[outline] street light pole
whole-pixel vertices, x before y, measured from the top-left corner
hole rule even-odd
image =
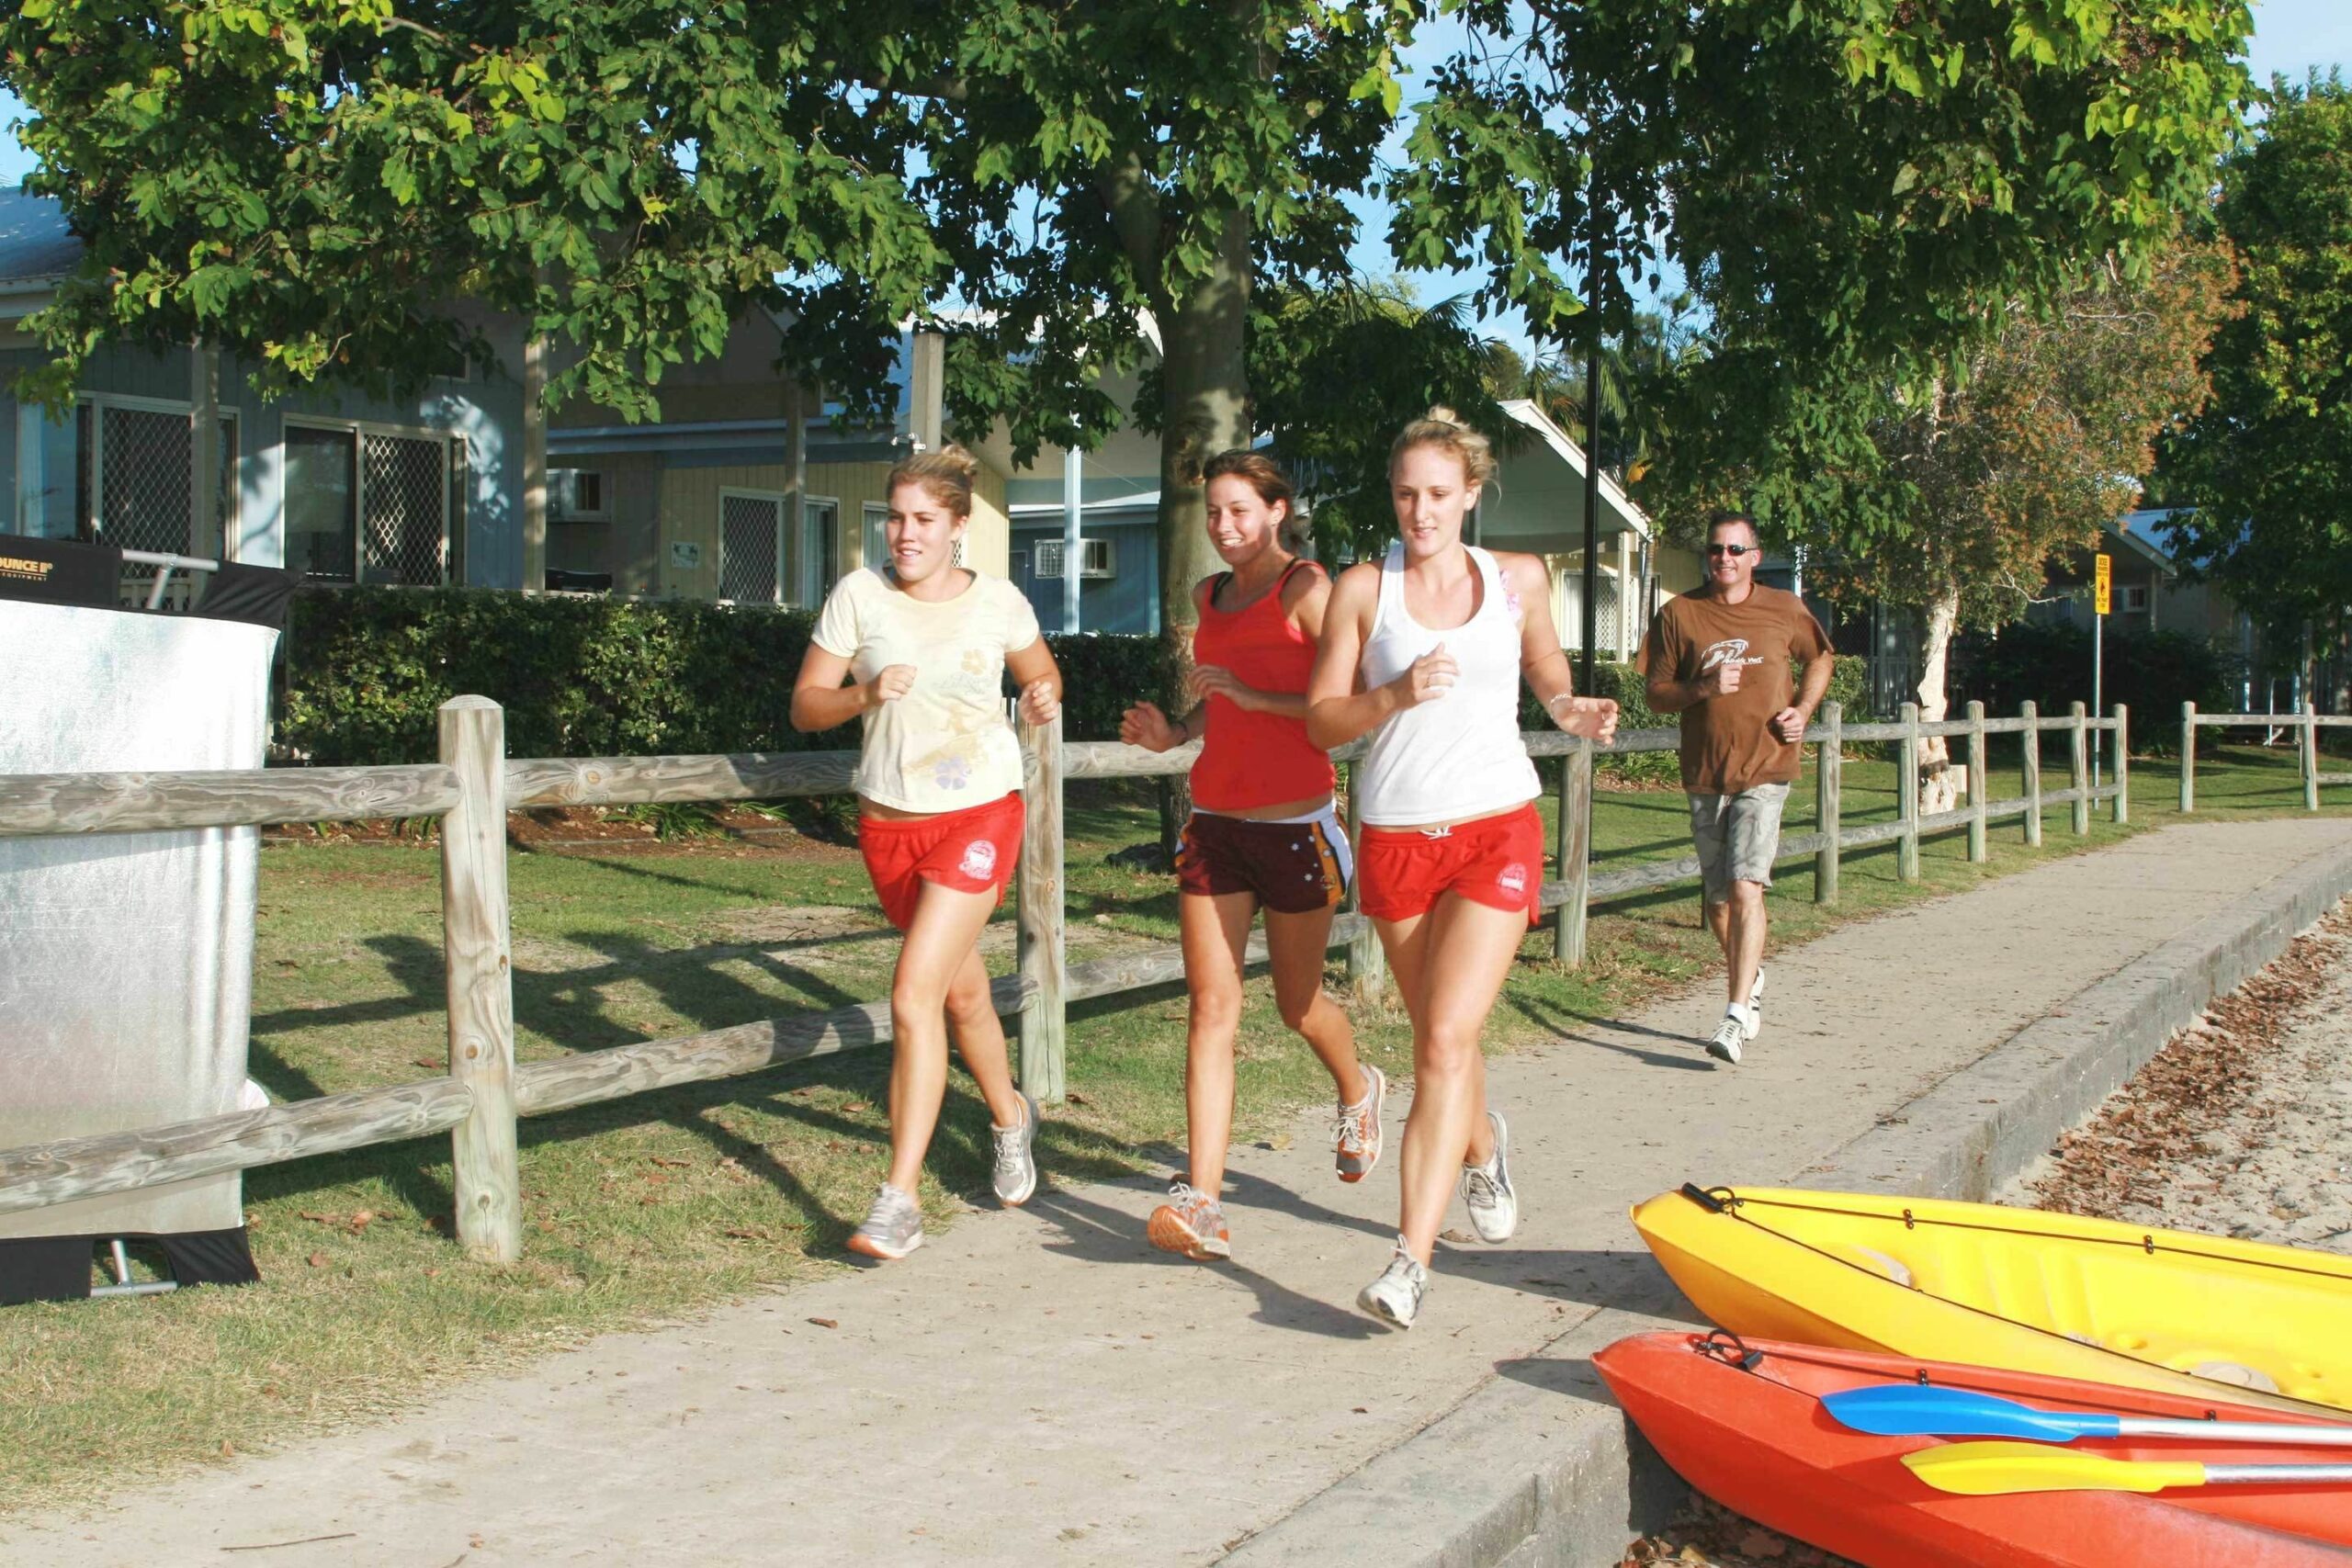
[[[1577,689],[1581,695],[1594,695],[1597,634],[1597,576],[1599,542],[1602,234],[1597,167],[1589,176],[1588,197],[1589,243],[1588,312],[1589,322],[1586,373],[1584,523],[1580,615],[1581,648]]]

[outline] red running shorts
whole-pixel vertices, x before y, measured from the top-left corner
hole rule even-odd
[[[1359,908],[1374,919],[1397,921],[1426,914],[1447,891],[1494,908],[1523,911],[1532,924],[1540,915],[1544,848],[1541,818],[1532,802],[1518,810],[1460,824],[1435,834],[1413,829],[1363,828],[1361,838]]]
[[[859,817],[858,845],[888,923],[901,931],[910,927],[926,881],[967,893],[995,892],[1000,902],[1017,864],[1024,821],[1023,801],[1017,792],[983,805],[952,812],[899,819]]]

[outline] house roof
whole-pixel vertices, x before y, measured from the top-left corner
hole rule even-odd
[[[2161,525],[2173,514],[2173,509],[2152,509],[2131,513],[2106,526],[2104,532],[2163,574],[2171,575],[2176,571],[2171,547]]]
[[[27,194],[19,187],[0,187],[0,317],[20,317],[45,303],[56,282],[78,267],[85,249],[80,238],[72,231],[59,204],[52,198]]]
[[[1498,453],[1502,481],[1482,499],[1479,509],[1480,539],[1514,547],[1565,552],[1581,547],[1586,456],[1581,446],[1532,400],[1505,400],[1499,406],[1513,421],[1533,434],[1535,442],[1514,452]],[[1600,480],[1601,512],[1598,531],[1604,538],[1629,532],[1644,541],[1654,536],[1651,521],[1604,470]]]

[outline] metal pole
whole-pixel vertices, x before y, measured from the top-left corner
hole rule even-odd
[[[1600,459],[1602,246],[1598,172],[1589,176],[1588,190],[1589,243],[1588,309],[1590,336],[1587,344],[1583,553],[1581,576],[1580,652],[1577,691],[1587,695],[1596,691],[1597,581],[1600,499]]]
[[[1082,556],[1081,521],[1082,508],[1081,454],[1075,446],[1066,449],[1064,479],[1063,588],[1062,632],[1074,635],[1080,630],[1080,595]]]
[[[2103,711],[2103,629],[2105,615],[2094,615],[2094,689],[2090,710],[2094,714]],[[2090,761],[2090,785],[2095,789],[2098,787],[2100,780],[2100,741],[2094,736]]]

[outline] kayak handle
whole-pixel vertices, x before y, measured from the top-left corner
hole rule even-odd
[[[1733,1190],[1727,1187],[1702,1189],[1691,1182],[1684,1182],[1679,1189],[1680,1195],[1702,1207],[1710,1213],[1720,1214],[1729,1212],[1736,1205],[1736,1200]]]

